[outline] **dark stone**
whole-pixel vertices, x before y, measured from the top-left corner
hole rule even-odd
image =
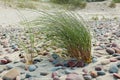
[[[97,71],[97,75],[100,76],[102,76],[106,74],[104,71]]]
[[[96,67],[95,68],[96,71],[101,71],[103,69],[99,66],[98,66]]]
[[[45,76],[49,74],[46,72],[41,72],[40,75]]]
[[[26,78],[28,78],[33,77],[31,75],[27,73],[25,77]]]
[[[106,48],[106,52],[111,55],[115,53],[115,50],[111,48]]]
[[[54,53],[53,52],[52,57],[54,59],[56,59],[60,56],[58,55]]]

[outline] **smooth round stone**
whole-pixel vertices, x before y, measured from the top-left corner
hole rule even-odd
[[[118,59],[112,58],[111,57],[110,62],[116,62],[117,60]]]
[[[120,49],[116,48],[118,47],[113,47],[113,48],[115,51],[115,53],[119,53],[120,55]]]
[[[112,48],[106,48],[106,52],[111,55],[115,53],[115,50]]]
[[[47,72],[41,72],[40,75],[45,76],[49,75],[48,74]]]
[[[120,79],[120,74],[114,73],[113,72],[113,76],[116,78]]]
[[[120,56],[120,54],[118,53],[115,53],[112,55],[113,57]]]
[[[60,56],[58,55],[54,53],[53,52],[52,57],[54,59],[56,59]]]
[[[25,77],[26,78],[28,78],[33,77],[31,75],[27,73]]]
[[[6,66],[8,69],[12,69],[14,66],[12,64],[8,64]]]
[[[58,76],[59,73],[56,71],[54,72],[52,72],[51,78],[55,78],[53,77]]]
[[[5,59],[1,59],[3,60],[0,60],[0,63],[3,64],[7,64],[9,62]]]
[[[118,65],[110,65],[109,72],[112,73],[118,73],[118,69],[119,70],[117,66]]]
[[[55,80],[59,80],[61,79],[57,76],[56,76],[52,79]]]
[[[85,80],[92,80],[92,79],[91,75],[87,75],[83,76]]]
[[[38,68],[34,65],[30,65],[28,68],[29,71],[34,71]]]
[[[104,71],[97,71],[97,75],[100,76],[102,76],[106,74]]]
[[[63,66],[57,66],[59,67],[54,67],[50,70],[52,71],[56,71],[63,68],[61,67]]]
[[[120,56],[117,56],[116,59],[119,60],[120,60]]]
[[[65,74],[69,74],[73,72],[74,71],[72,71],[69,69],[65,69],[64,73],[65,71]]]
[[[85,73],[88,73],[88,70],[86,69],[81,70]]]
[[[94,78],[96,78],[98,76],[96,71],[90,71],[90,75]]]
[[[120,68],[120,62],[117,62],[117,67]]]
[[[93,64],[94,63],[98,61],[96,57],[93,57],[92,60]]]
[[[102,66],[103,65],[106,65],[110,63],[110,60],[108,59],[106,60],[101,61]]]
[[[82,75],[75,74],[71,73],[73,74],[68,74],[65,80],[84,80],[82,76]]]
[[[96,66],[95,69],[97,71],[101,71],[102,69],[102,67],[100,66]]]

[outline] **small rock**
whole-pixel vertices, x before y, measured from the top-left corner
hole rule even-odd
[[[27,73],[25,77],[26,78],[28,78],[33,77],[31,75]]]
[[[96,71],[90,71],[90,75],[94,78],[96,78],[98,76]]]
[[[106,48],[106,52],[111,55],[115,53],[115,50],[112,48]]]
[[[13,64],[8,64],[6,65],[7,69],[11,69],[14,68]]]
[[[116,62],[117,60],[118,59],[112,58],[111,57],[110,62]]]
[[[117,62],[117,67],[120,68],[120,62]]]
[[[56,59],[60,56],[58,55],[54,53],[53,52],[52,57],[54,59]]]
[[[88,73],[88,70],[86,69],[81,70],[85,73]]]
[[[49,74],[46,72],[41,72],[40,75],[45,76]]]
[[[20,73],[17,69],[14,68],[12,69],[6,73],[3,77],[3,80],[15,80],[18,75],[19,77]]]
[[[116,59],[119,60],[120,60],[120,56],[117,56]]]
[[[115,65],[110,65],[109,72],[112,73],[118,73],[118,69],[119,70],[117,66]]]
[[[61,79],[57,76],[56,76],[52,79],[55,80],[59,80]]]
[[[29,71],[34,71],[38,68],[34,65],[30,65],[28,68]]]
[[[118,53],[115,53],[112,55],[113,57],[120,56],[120,54]]]
[[[120,49],[116,48],[118,47],[113,47],[113,48],[115,51],[115,53],[119,53],[120,55]]]
[[[106,65],[110,63],[110,60],[105,60],[101,61],[102,66],[103,65]]]
[[[53,72],[51,77],[54,78],[56,75],[57,77],[59,73],[56,71],[54,72]]]
[[[101,71],[102,69],[102,67],[98,66],[96,66],[95,69],[97,71]]]
[[[116,78],[120,79],[120,75],[116,73],[113,73],[113,76]]]
[[[5,59],[4,59],[0,60],[1,65],[2,64],[5,64],[10,63]]]
[[[72,71],[69,69],[65,69],[65,74],[69,74],[73,72],[74,71]]]
[[[97,71],[97,75],[100,76],[107,74],[103,71]]]
[[[93,57],[92,60],[93,64],[94,63],[98,61],[96,57]]]
[[[84,80],[82,76],[77,74],[68,74],[65,80]]]
[[[50,70],[52,71],[56,71],[63,68],[61,67],[63,66],[57,66],[59,67],[54,67]]]
[[[86,80],[92,80],[92,79],[91,75],[85,75],[84,78]]]

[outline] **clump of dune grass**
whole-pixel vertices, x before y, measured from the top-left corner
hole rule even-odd
[[[114,1],[116,3],[120,3],[120,0],[111,0]]]
[[[44,11],[41,17],[38,17],[40,18],[36,21],[38,22],[47,28],[48,28],[48,37],[52,37],[52,39],[58,41],[59,44],[61,44],[61,46],[67,49],[67,54],[66,54],[68,57],[75,58],[78,60],[81,60],[88,63],[91,62],[91,37],[90,32],[88,28],[89,28],[83,20],[79,14],[71,12],[62,12],[48,13],[44,13]]]

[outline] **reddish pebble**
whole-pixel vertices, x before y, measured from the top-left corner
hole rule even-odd
[[[1,63],[3,64],[7,64],[9,62],[7,60],[3,59],[4,60],[0,60]]]
[[[51,77],[54,78],[56,77],[54,76],[58,76],[58,74],[56,70],[55,72],[53,72]]]
[[[113,58],[109,60],[111,61],[109,62],[116,62],[118,60],[114,58]]]
[[[113,76],[119,79],[120,79],[120,75],[116,73],[113,73]]]

